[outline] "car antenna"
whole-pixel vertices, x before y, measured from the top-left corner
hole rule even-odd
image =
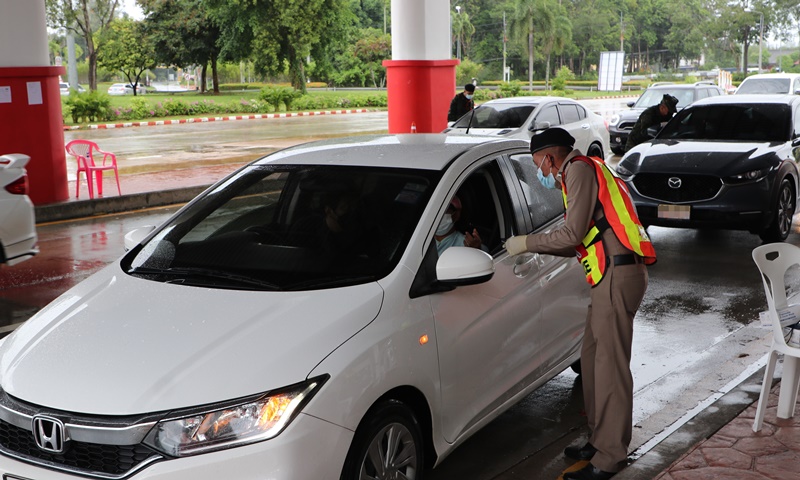
[[[470,122],[469,120],[468,126],[466,130],[465,134],[469,134],[469,131],[471,127],[472,122],[476,108],[473,108],[471,111]]]

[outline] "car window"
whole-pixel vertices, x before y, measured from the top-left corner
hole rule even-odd
[[[707,98],[709,94],[709,89],[702,88],[697,90],[697,97],[695,101],[702,99]]]
[[[659,134],[657,139],[684,139],[777,142],[787,141],[790,133],[791,109],[786,105],[763,103],[765,104],[734,104],[708,105],[682,110]]]
[[[735,94],[760,94],[783,93],[788,93],[792,81],[788,78],[752,78],[750,79],[745,79],[737,90]]]
[[[537,113],[535,119],[535,123],[545,122],[549,122],[551,127],[562,124],[559,116],[556,105],[549,105]]]
[[[526,201],[529,213],[535,230],[564,214],[563,198],[560,190],[545,188],[539,181],[537,177],[537,168],[533,161],[530,153],[509,156]]]
[[[581,121],[582,118],[579,113],[577,105],[569,104],[559,104],[558,107],[564,124],[575,123]]]
[[[798,78],[794,80],[794,85],[793,89],[791,93],[796,93],[800,92],[800,78]]]
[[[693,89],[681,88],[657,88],[655,89],[649,89],[644,92],[636,102],[635,107],[638,108],[646,108],[660,103],[663,99],[663,95],[668,94],[678,98],[678,107],[682,108],[692,103],[693,101],[694,93]]]
[[[515,129],[522,126],[536,106],[536,104],[508,104],[499,103],[495,104],[486,104],[475,108],[473,115],[465,115],[452,126],[458,128],[488,128]]]
[[[720,90],[716,88],[708,88],[710,89],[706,89],[706,92],[709,97],[718,96],[721,94]]]
[[[182,283],[221,288],[259,288],[281,290],[304,290],[361,283],[376,280],[389,273],[397,263],[417,225],[439,176],[440,172],[382,168],[318,166],[295,167],[294,166],[250,167],[182,211],[150,241],[130,253],[123,263],[128,273],[157,281],[174,281],[177,275]]]
[[[795,113],[794,118],[794,127],[793,134],[794,138],[796,138],[800,137],[800,108],[798,108]]]

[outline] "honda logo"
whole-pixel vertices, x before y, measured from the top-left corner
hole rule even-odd
[[[677,189],[681,188],[682,182],[682,180],[678,177],[670,177],[668,180],[668,186],[673,189]]]
[[[63,453],[65,441],[65,428],[63,422],[57,419],[50,417],[36,415],[32,421],[33,433],[35,442],[40,449],[44,451],[58,454]]]

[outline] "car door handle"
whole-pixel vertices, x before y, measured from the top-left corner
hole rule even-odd
[[[588,124],[582,124],[581,127],[582,129],[586,130],[590,129],[590,125]]]
[[[521,277],[525,277],[530,273],[534,266],[538,266],[539,262],[539,255],[536,253],[532,254],[525,254],[519,255],[515,258],[514,263],[513,271],[516,276]]]

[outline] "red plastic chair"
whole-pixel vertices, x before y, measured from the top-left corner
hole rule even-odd
[[[77,161],[76,198],[79,196],[80,184],[80,175],[82,171],[86,176],[90,200],[94,198],[94,188],[92,178],[93,174],[96,179],[98,196],[103,196],[103,172],[107,170],[113,170],[115,175],[119,195],[121,195],[116,157],[113,153],[102,151],[95,142],[84,140],[73,140],[65,146],[67,153],[75,157]],[[95,155],[103,154],[102,162],[95,162]],[[110,159],[109,164],[105,163]]]

